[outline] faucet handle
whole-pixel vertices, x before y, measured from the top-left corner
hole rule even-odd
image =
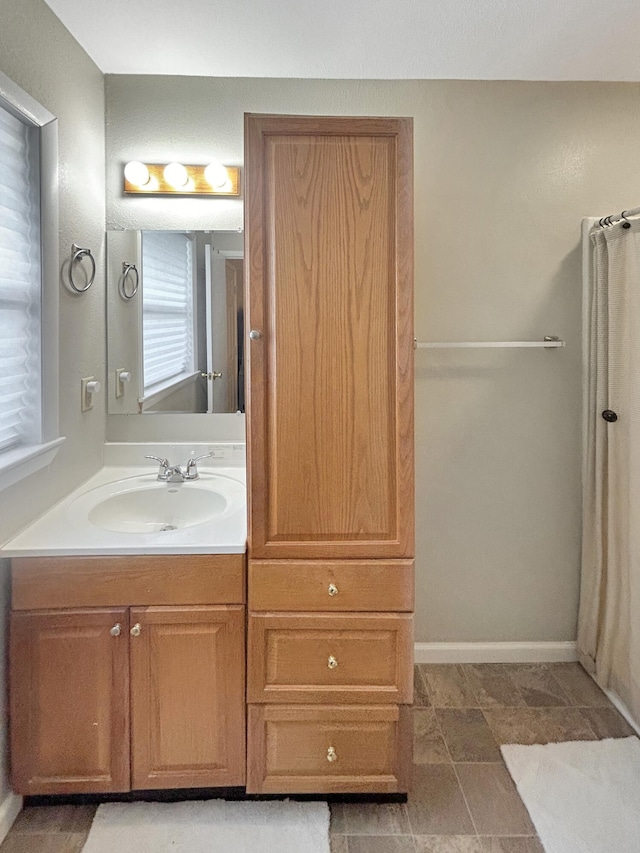
[[[169,463],[168,459],[159,457],[154,455],[145,455],[144,457],[158,462],[162,466],[166,469],[170,467],[170,463]]]
[[[194,479],[197,475],[197,464],[198,462],[207,458],[213,457],[217,456],[215,450],[197,457],[190,457],[187,462],[186,471],[187,475],[189,475]]]
[[[148,458],[158,462],[160,466],[158,473],[157,480],[167,481],[168,480],[172,470],[168,459],[159,457],[154,455],[145,455],[145,458]]]

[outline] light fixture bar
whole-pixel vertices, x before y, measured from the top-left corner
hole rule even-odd
[[[143,185],[138,185],[133,183],[124,176],[124,193],[129,194],[155,195],[205,196],[240,197],[240,167],[226,167],[229,182],[223,187],[213,187],[205,178],[206,165],[184,165],[189,179],[184,187],[176,188],[165,180],[164,170],[167,164],[155,164],[143,163],[149,174],[149,180]]]

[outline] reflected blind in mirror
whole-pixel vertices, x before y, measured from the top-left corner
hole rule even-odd
[[[41,437],[41,319],[40,208],[39,179],[39,136],[36,128],[26,124],[0,106],[0,451],[19,445],[40,443]]]
[[[178,232],[142,232],[143,353],[144,389],[146,393],[160,385],[169,384],[173,381],[194,371],[194,268],[192,235]]]

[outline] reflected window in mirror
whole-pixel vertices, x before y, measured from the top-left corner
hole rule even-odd
[[[142,233],[143,354],[144,401],[195,376],[195,353],[197,349],[197,300],[194,255],[195,240],[193,233],[146,231]]]

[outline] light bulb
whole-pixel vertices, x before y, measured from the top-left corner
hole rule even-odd
[[[189,182],[189,178],[187,170],[181,163],[174,162],[167,165],[164,169],[164,177],[167,183],[177,190],[185,188]]]
[[[124,171],[125,179],[131,184],[138,187],[142,187],[148,184],[150,179],[150,174],[148,168],[144,163],[137,161],[131,161],[125,165]]]
[[[204,171],[204,175],[205,179],[213,189],[226,189],[230,185],[229,176],[226,168],[221,164],[215,161],[207,165]]]

